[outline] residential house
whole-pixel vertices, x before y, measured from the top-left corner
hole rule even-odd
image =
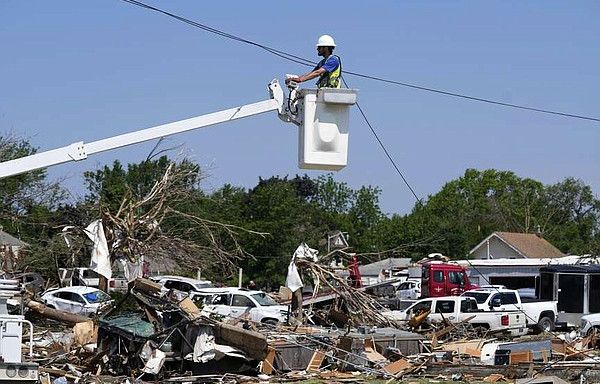
[[[469,252],[469,259],[529,259],[552,258],[558,258],[566,255],[540,235],[532,233],[493,232]]]
[[[19,251],[28,244],[24,242],[7,233],[0,229],[0,269],[11,269],[14,264],[14,260],[18,257]]]

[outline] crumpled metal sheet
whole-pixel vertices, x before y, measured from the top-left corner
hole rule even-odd
[[[149,338],[155,334],[156,332],[152,324],[140,318],[138,314],[134,313],[130,313],[108,318],[110,319],[105,318],[100,320],[100,326],[114,327],[138,337]]]

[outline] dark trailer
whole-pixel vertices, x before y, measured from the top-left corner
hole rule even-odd
[[[600,265],[595,264],[593,265],[556,265],[540,267],[540,278],[536,290],[537,296],[543,300],[558,300],[559,319],[574,324],[578,324],[582,315],[592,313],[596,313],[600,312]]]

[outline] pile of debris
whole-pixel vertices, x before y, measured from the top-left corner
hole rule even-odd
[[[600,382],[600,337],[594,333],[579,338],[575,332],[561,334],[545,333],[539,335],[511,338],[474,328],[467,318],[459,322],[444,318],[441,322],[431,321],[429,312],[418,313],[406,321],[397,321],[371,297],[314,259],[296,258],[290,268],[293,276],[295,267],[312,275],[315,288],[314,296],[305,302],[289,303],[286,323],[254,322],[247,307],[230,316],[218,315],[207,310],[209,306],[166,290],[157,283],[141,278],[132,282],[127,293],[101,316],[93,318],[70,314],[31,300],[27,304],[37,331],[24,338],[23,351],[33,348],[30,362],[38,363],[40,380],[44,384],[176,382],[196,383],[217,382],[295,381],[308,379],[325,382],[364,381],[379,378],[389,382],[404,380],[511,382],[555,382],[559,380]]]

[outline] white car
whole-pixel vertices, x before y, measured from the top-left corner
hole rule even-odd
[[[236,288],[223,288],[221,293],[213,293],[213,295],[205,299],[202,311],[206,314],[214,313],[228,317],[236,318],[248,314],[250,320],[254,322],[264,323],[273,325],[278,323],[287,321],[288,311],[288,307],[284,305],[280,305],[264,292],[255,290],[251,290]]]
[[[187,296],[200,291],[204,289],[213,287],[211,281],[207,280],[199,280],[191,278],[179,276],[166,275],[162,276],[156,276],[150,277],[150,280],[154,281],[162,286],[162,291],[166,292],[170,290],[175,290],[183,293]]]
[[[40,297],[45,305],[51,308],[85,316],[89,316],[97,313],[102,308],[112,303],[111,297],[104,292],[96,288],[81,286],[75,286],[49,290]]]
[[[584,337],[594,332],[600,332],[600,313],[596,313],[583,316],[581,318],[580,336]]]
[[[420,280],[408,280],[401,283],[398,287],[396,293],[396,297],[403,300],[405,299],[414,300],[419,299],[421,295],[421,284]]]

